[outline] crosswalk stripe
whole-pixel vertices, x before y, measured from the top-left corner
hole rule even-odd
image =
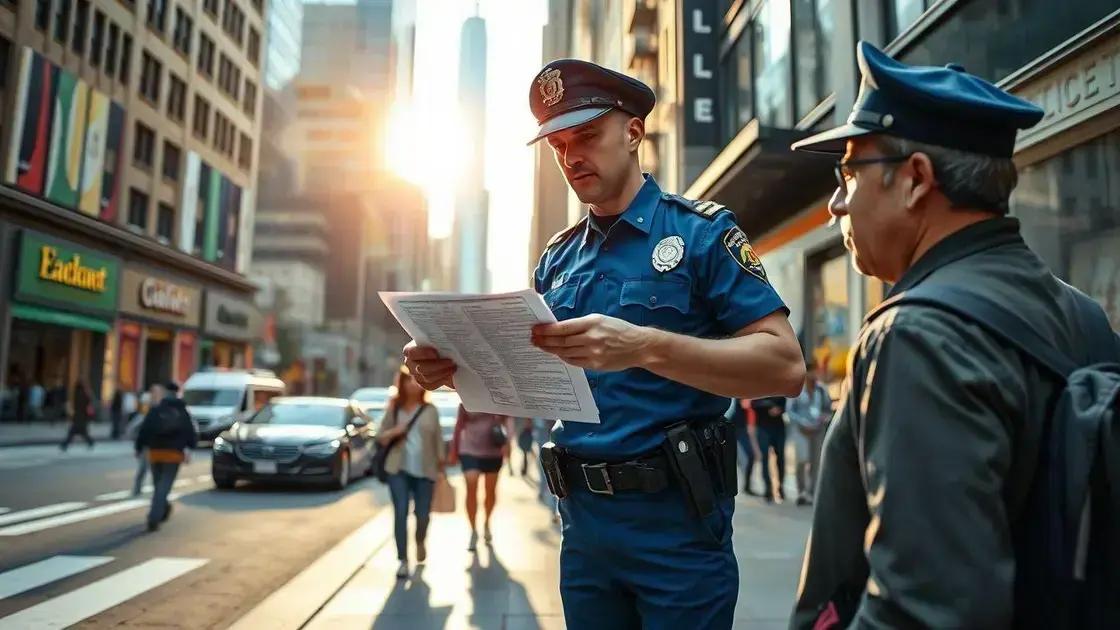
[[[173,487],[182,487],[194,484],[196,482],[191,479],[187,479],[178,479],[173,483]]]
[[[21,511],[14,512],[0,516],[0,526],[7,525],[33,519],[51,516],[79,509],[87,506],[88,504],[84,502],[64,502]]]
[[[0,574],[0,600],[38,587],[97,567],[112,561],[111,557],[75,556],[59,555]]]
[[[206,564],[209,560],[193,558],[156,558],[107,577],[65,594],[0,619],[0,630],[34,628],[62,628],[72,625],[164,584]]]
[[[10,508],[6,508],[0,507],[0,514],[4,514],[11,511]]]
[[[201,475],[197,477],[196,476],[196,481],[200,483],[203,483],[210,482],[212,478],[210,474],[205,474],[207,475]]]
[[[100,501],[114,501],[128,498],[132,496],[132,490],[122,490],[120,491],[111,492],[95,496],[95,500]]]
[[[64,525],[134,509],[148,505],[150,501],[143,499],[133,499],[86,509],[26,523],[0,528],[0,536],[14,536],[32,533]]]

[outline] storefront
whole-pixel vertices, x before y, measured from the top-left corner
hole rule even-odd
[[[154,274],[137,267],[125,267],[121,282],[120,318],[116,332],[118,363],[117,384],[123,391],[141,391],[155,384],[175,380],[181,382],[196,370],[198,349],[198,330],[201,318],[202,291],[199,286]]]
[[[206,293],[206,300],[201,343],[201,365],[209,367],[236,368],[249,368],[253,366],[252,342],[261,335],[261,317],[254,304],[248,300],[238,299],[220,292],[209,290]]]
[[[54,421],[63,419],[67,402],[79,384],[85,386],[92,397],[99,398],[105,369],[106,345],[117,312],[120,261],[115,257],[30,230],[21,230],[15,250],[15,271],[8,329],[4,332],[9,340],[5,389],[14,393],[13,404],[5,406],[5,420],[28,421],[41,420]]]

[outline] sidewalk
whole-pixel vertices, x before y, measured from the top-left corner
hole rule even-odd
[[[53,424],[43,421],[28,423],[0,422],[0,447],[54,444],[60,444],[67,435],[69,428],[69,422],[57,422]],[[91,436],[95,442],[110,440],[111,429],[110,422],[92,422],[89,426]],[[75,444],[85,447],[84,441],[80,438],[76,438]]]
[[[395,630],[460,629],[551,630],[565,628],[558,586],[560,533],[536,497],[536,482],[506,476],[503,469],[499,504],[493,523],[495,540],[492,549],[481,544],[477,555],[466,552],[467,527],[462,513],[433,516],[429,537],[429,559],[409,580],[398,581],[395,577],[397,562],[391,531],[358,571],[329,599],[305,627],[314,630],[356,629]],[[740,591],[735,628],[785,629],[794,596],[811,513],[809,508],[796,508],[790,503],[770,507],[757,498],[740,495],[736,511],[734,543],[740,566]],[[454,478],[460,510],[463,502],[461,478]]]

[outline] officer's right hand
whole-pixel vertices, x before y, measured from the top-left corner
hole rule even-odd
[[[418,346],[414,340],[404,347],[405,363],[410,373],[418,384],[425,389],[431,391],[444,387],[454,388],[453,376],[457,368],[454,362],[448,359],[442,358],[434,348]]]

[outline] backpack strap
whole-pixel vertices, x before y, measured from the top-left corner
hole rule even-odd
[[[908,290],[882,303],[865,317],[865,322],[870,323],[888,309],[901,305],[921,305],[940,309],[977,324],[993,335],[1027,355],[1054,374],[1064,380],[1078,367],[1076,363],[1044,338],[1019,315],[988,297],[957,285],[925,283]]]

